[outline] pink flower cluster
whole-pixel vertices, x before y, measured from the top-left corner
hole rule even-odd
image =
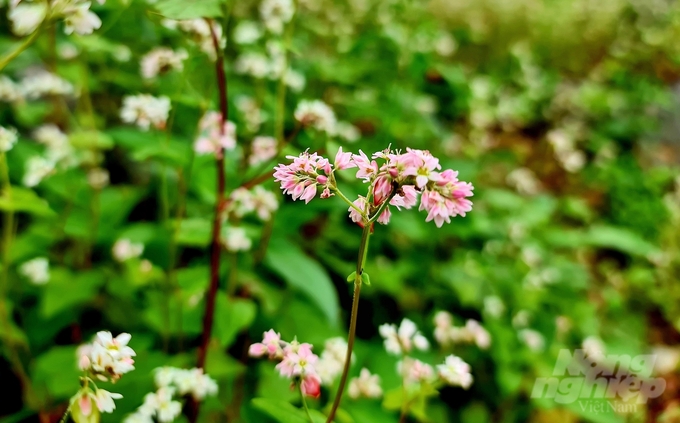
[[[378,223],[387,224],[391,216],[390,206],[409,209],[416,205],[420,194],[420,204],[419,209],[427,212],[426,221],[434,221],[438,228],[457,215],[465,216],[472,208],[472,202],[467,198],[473,195],[473,187],[471,183],[458,180],[458,172],[450,169],[442,170],[439,160],[427,151],[407,148],[405,153],[388,149],[373,154],[370,159],[361,149],[358,154],[344,153],[341,148],[336,155],[334,165],[330,164],[329,160],[317,155],[306,152],[297,157],[286,156],[294,161],[288,165],[280,164],[275,169],[275,180],[281,183],[281,188],[295,200],[299,198],[308,202],[316,196],[318,186],[322,189],[321,198],[329,198],[337,188],[333,171],[357,167],[356,177],[369,184],[368,195],[357,198],[349,209],[351,219],[361,225],[374,218],[376,213],[380,212],[376,219]]]
[[[222,116],[220,112],[212,111],[208,111],[201,119],[199,123],[199,135],[194,144],[194,150],[198,155],[213,154],[219,158],[222,154],[222,150],[233,150],[236,146],[236,127],[234,123],[230,121],[224,122],[223,128],[219,128],[222,124]]]
[[[253,357],[261,357],[267,355],[269,359],[280,360],[276,367],[281,376],[288,378],[295,381],[299,381],[303,394],[310,397],[318,398],[320,394],[321,379],[315,367],[319,359],[317,355],[312,352],[312,345],[307,343],[300,343],[296,340],[289,342],[281,340],[281,335],[272,329],[264,333],[263,339],[261,343],[252,344],[249,349],[249,355]]]

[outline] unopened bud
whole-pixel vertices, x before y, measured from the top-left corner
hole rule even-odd
[[[316,180],[319,184],[324,185],[327,183],[328,179],[327,177],[323,175],[318,175],[320,176],[317,176]]]

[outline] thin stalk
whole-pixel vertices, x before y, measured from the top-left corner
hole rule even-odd
[[[352,353],[355,339],[358,311],[358,307],[361,289],[363,268],[366,260],[371,229],[371,225],[365,222],[363,230],[358,254],[354,285],[354,291],[349,331],[347,352],[338,391],[327,419],[325,423],[331,423],[334,418],[342,397],[347,380],[350,366]]]
[[[4,55],[0,60],[0,71],[2,71],[7,65],[24,51],[34,42],[41,31],[41,27],[39,27],[25,39],[23,43],[13,50]]]
[[[353,208],[362,215],[364,215],[364,211],[362,210],[352,202],[336,187],[334,190],[335,193],[352,208]]]
[[[311,416],[306,400],[305,396],[302,389],[302,382],[300,382],[299,385],[299,390],[303,407],[311,423],[315,423],[314,422]]]

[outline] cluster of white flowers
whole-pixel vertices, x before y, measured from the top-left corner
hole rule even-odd
[[[326,104],[319,100],[304,100],[299,103],[294,113],[295,119],[304,126],[310,126],[322,132],[325,132],[333,136],[336,132],[336,126],[337,122],[336,117],[332,109]]]
[[[38,142],[46,146],[46,157],[49,161],[63,165],[65,167],[71,167],[77,164],[77,160],[73,148],[69,142],[68,136],[63,132],[55,124],[46,124],[37,128],[33,133],[33,138]]]
[[[548,142],[552,145],[556,158],[563,168],[569,172],[573,173],[582,169],[586,163],[586,157],[583,151],[577,150],[575,146],[575,140],[569,129],[556,129],[548,132],[547,136]]]
[[[223,236],[223,242],[227,250],[233,252],[242,251],[246,251],[250,249],[252,245],[252,241],[248,237],[244,228],[238,227],[228,226],[224,226],[222,230]]]
[[[73,95],[75,91],[73,85],[55,74],[42,70],[36,72],[32,72],[26,75],[21,81],[19,86],[20,90],[25,97],[29,99],[35,99],[44,96],[52,95],[56,96],[60,95],[67,96]]]
[[[599,337],[593,336],[588,336],[583,340],[582,344],[582,348],[589,359],[596,361],[602,360],[605,356],[606,348],[603,342]]]
[[[435,378],[435,374],[432,366],[419,360],[409,357],[405,357],[397,363],[397,372],[400,374],[404,381],[405,385],[411,385],[422,382],[432,382]]]
[[[236,106],[237,108],[244,118],[247,130],[254,133],[258,131],[261,125],[265,120],[265,114],[261,109],[258,104],[253,98],[245,96],[239,96],[236,100]]]
[[[236,61],[234,67],[235,71],[240,74],[250,75],[255,78],[262,79],[272,75],[271,64],[267,56],[263,54],[254,52],[247,52],[240,55]]]
[[[0,75],[0,101],[12,103],[17,102],[23,99],[23,95],[20,88],[18,84],[17,84],[8,77],[4,75]]]
[[[17,131],[13,128],[7,128],[0,126],[0,152],[6,152],[12,149],[14,145],[18,140],[18,136]]]
[[[163,19],[162,23],[166,28],[173,29],[177,28],[192,35],[201,50],[209,56],[212,60],[216,60],[217,55],[214,46],[211,33],[211,27],[205,19],[198,19],[180,20]],[[223,35],[222,28],[219,24],[212,22],[212,30],[215,34],[221,49],[226,45],[226,40]]]
[[[323,385],[332,385],[335,380],[342,372],[347,352],[348,343],[343,338],[339,337],[336,337],[325,340],[324,349],[315,366],[316,371]],[[354,356],[352,356],[352,360],[354,360]]]
[[[263,36],[263,32],[259,24],[255,22],[246,20],[243,20],[238,23],[234,29],[233,34],[233,41],[240,45],[244,45],[253,44]]]
[[[222,124],[222,116],[220,112],[214,111],[207,111],[199,122],[199,135],[194,143],[194,150],[198,155],[211,154],[221,158],[223,149],[232,151],[236,146],[236,126],[233,122],[229,121],[224,122],[223,128],[219,128]]]
[[[545,344],[545,339],[541,333],[532,329],[526,328],[518,332],[519,339],[531,350],[535,352],[540,352],[544,350]]]
[[[419,350],[425,350],[429,349],[429,342],[418,330],[414,322],[405,318],[401,323],[398,329],[394,324],[384,324],[379,327],[379,333],[384,339],[384,344],[387,351],[396,355],[406,354],[412,351],[414,347]]]
[[[206,396],[213,396],[217,394],[218,388],[216,381],[206,374],[201,368],[183,369],[172,367],[162,367],[155,370],[155,375],[154,379],[156,384],[159,388],[175,387],[179,396],[190,395],[196,400],[199,401],[203,400]]]
[[[8,18],[12,23],[12,31],[17,35],[22,36],[27,35],[35,31],[45,20],[56,19],[64,19],[64,33],[69,34],[76,33],[82,35],[92,34],[95,29],[99,29],[102,23],[99,17],[94,13],[90,11],[91,2],[79,0],[51,0],[47,2],[27,2],[22,0],[10,2]]]
[[[274,34],[281,34],[286,23],[290,22],[295,12],[293,0],[264,0],[260,6],[260,14],[265,27]]]
[[[367,368],[362,368],[359,377],[352,378],[349,383],[348,390],[348,395],[353,399],[362,398],[380,398],[383,393],[380,383],[380,376],[371,373]]]
[[[22,264],[19,269],[19,272],[31,282],[36,285],[44,285],[50,280],[49,266],[49,262],[47,258],[39,257],[28,261]]]
[[[140,243],[135,243],[128,239],[118,239],[114,244],[112,249],[112,253],[115,260],[119,262],[124,262],[133,258],[137,258],[141,256],[144,250],[144,244]]]
[[[434,337],[440,344],[445,345],[460,343],[474,343],[480,348],[484,349],[488,348],[491,342],[491,338],[488,332],[482,327],[478,321],[472,319],[468,319],[464,327],[457,327],[453,325],[453,318],[451,314],[444,311],[440,311],[435,315],[434,320],[435,326]]]
[[[446,357],[444,364],[438,365],[437,367],[440,377],[449,384],[453,386],[460,386],[465,389],[469,388],[473,381],[473,378],[471,374],[471,369],[468,363],[464,362],[461,358],[454,355],[450,355]]]
[[[128,123],[135,123],[144,130],[148,130],[151,125],[159,129],[165,128],[166,122],[171,108],[170,99],[164,96],[158,97],[154,97],[148,94],[139,94],[141,95],[125,96],[123,99],[123,105],[120,114],[122,121]]]
[[[541,189],[541,184],[532,170],[527,168],[519,168],[510,172],[506,177],[506,182],[517,190],[520,194],[531,195],[537,194]]]
[[[96,334],[94,341],[90,344],[81,345],[77,350],[79,368],[89,373],[98,379],[104,381],[110,381],[115,382],[124,374],[134,369],[134,360],[132,359],[136,354],[133,349],[128,346],[131,336],[129,333],[120,333],[115,339],[109,331],[101,331]]]
[[[138,408],[136,412],[126,417],[122,423],[153,423],[155,418],[158,422],[167,423],[174,421],[178,417],[181,412],[182,406],[180,402],[173,399],[176,389],[168,386],[159,388],[155,393],[150,393],[146,394],[143,404]]]
[[[22,182],[25,186],[32,187],[38,185],[42,180],[53,172],[55,168],[55,164],[52,160],[38,156],[30,157],[25,164],[25,171]]]
[[[227,210],[236,216],[241,217],[254,211],[260,219],[264,221],[269,220],[272,214],[278,207],[278,202],[276,196],[271,192],[260,186],[256,186],[253,190],[248,190],[245,188],[239,188],[233,191],[230,197],[230,204]]]
[[[275,138],[267,136],[258,136],[253,139],[251,146],[251,153],[249,157],[249,165],[254,166],[267,161],[273,158],[277,155],[277,142]]]
[[[175,70],[179,71],[183,70],[183,61],[188,58],[188,53],[183,50],[179,50],[176,52],[169,48],[163,47],[158,47],[143,56],[140,62],[141,70],[141,75],[146,79],[150,79],[154,78],[160,74],[171,70]]]

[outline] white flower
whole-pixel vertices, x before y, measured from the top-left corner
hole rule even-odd
[[[11,8],[7,18],[12,22],[12,29],[13,33],[20,36],[27,35],[35,31],[45,18],[47,10],[47,5],[42,2],[37,3],[22,3],[13,8]]]
[[[265,162],[273,158],[277,155],[277,141],[273,137],[263,136],[258,136],[253,139],[251,146],[251,153],[249,159],[249,164],[252,166]]]
[[[437,366],[438,372],[442,379],[443,379],[448,383],[454,386],[460,386],[465,389],[468,389],[472,383],[473,378],[470,372],[471,370],[470,366],[460,358],[454,355],[450,355],[445,358],[445,363]]]
[[[100,190],[106,187],[109,183],[109,172],[105,169],[100,167],[96,167],[89,170],[87,174],[87,179],[88,183],[92,188],[96,190]]]
[[[57,48],[58,54],[61,59],[68,60],[74,59],[78,56],[79,52],[78,48],[74,44],[68,43],[60,43]]]
[[[338,137],[343,139],[348,142],[355,142],[359,139],[361,135],[359,130],[355,126],[348,122],[341,121],[336,124],[335,131]]]
[[[92,34],[95,29],[99,29],[103,23],[98,16],[89,10],[91,5],[91,2],[83,2],[66,8],[64,22],[65,23],[64,32],[68,34],[76,33],[82,35]]]
[[[273,212],[278,209],[278,205],[277,196],[273,193],[260,186],[256,186],[253,191],[252,196],[253,204],[257,215],[261,220],[266,221],[270,219]]]
[[[199,135],[194,144],[194,150],[198,155],[211,154],[221,158],[223,148],[230,151],[236,147],[236,125],[230,121],[225,122],[221,131],[220,126],[222,123],[222,116],[220,112],[214,111],[209,111],[204,114],[199,123]]]
[[[151,417],[140,412],[136,412],[127,416],[123,421],[123,423],[153,423],[153,419]]]
[[[134,370],[134,360],[131,358],[137,354],[127,345],[131,338],[131,335],[127,333],[122,333],[114,339],[109,331],[101,331],[97,333],[92,344],[81,346],[78,351],[80,358],[79,363],[83,368],[89,360],[90,366],[89,370],[99,379],[115,381],[128,372]],[[82,359],[87,356],[88,360]]]
[[[283,32],[284,24],[291,20],[295,12],[294,5],[292,0],[264,0],[260,6],[260,14],[266,28],[277,35]]]
[[[412,384],[422,382],[431,382],[434,378],[434,369],[428,364],[422,362],[422,361],[405,356],[404,360],[397,362],[397,370],[404,380],[405,384]]]
[[[167,366],[163,367],[154,369],[154,380],[157,387],[161,388],[169,386],[174,383],[177,373],[179,369],[172,367]]]
[[[25,77],[20,83],[20,89],[24,96],[30,99],[34,99],[47,95],[72,95],[74,92],[74,88],[70,83],[56,75],[53,74],[46,71],[39,71]]]
[[[539,192],[541,188],[541,185],[533,172],[527,168],[519,168],[510,172],[506,177],[506,182],[517,190],[520,194],[533,195]]]
[[[160,129],[164,128],[171,108],[170,99],[164,96],[156,98],[148,94],[142,94],[133,96],[125,96],[123,100],[123,106],[120,113],[122,121],[128,123],[135,123],[144,130],[148,130],[151,125]]]
[[[542,334],[534,330],[530,329],[523,329],[518,332],[519,337],[523,342],[530,349],[535,352],[539,352],[543,350],[545,345],[545,340]]]
[[[22,181],[25,186],[32,187],[37,185],[54,170],[55,164],[50,160],[37,156],[35,156],[28,159],[26,163],[24,176]]]
[[[558,159],[565,170],[569,172],[574,173],[582,169],[586,162],[586,156],[582,151],[578,150],[571,151],[558,154]]]
[[[173,70],[181,71],[183,68],[183,61],[188,58],[187,52],[183,50],[180,50],[176,52],[171,49],[163,47],[153,49],[142,58],[140,63],[141,67],[141,73],[144,78],[149,79],[154,78],[162,72]]]
[[[249,97],[241,96],[236,99],[236,106],[243,116],[246,123],[246,127],[250,132],[254,132],[258,130],[265,119],[264,113],[262,111],[255,100]]]
[[[218,388],[216,381],[209,376],[203,373],[203,369],[198,368],[194,368],[189,370],[176,369],[174,379],[174,383],[177,387],[179,395],[191,394],[194,399],[198,401],[202,400],[208,395],[213,396],[217,394]]]
[[[140,243],[134,243],[128,239],[118,239],[115,243],[112,249],[113,255],[116,260],[120,262],[126,261],[132,258],[140,257],[144,250],[144,244]]]
[[[288,67],[284,75],[284,82],[287,86],[291,88],[291,90],[295,92],[299,92],[303,90],[306,84],[306,80],[303,74]]]
[[[227,249],[232,252],[241,251],[246,251],[250,249],[252,244],[251,240],[247,237],[245,229],[238,227],[225,227],[224,231],[226,234],[224,241],[224,243]]]
[[[305,126],[311,126],[320,131],[327,132],[330,136],[336,133],[336,118],[332,109],[322,101],[318,100],[304,100],[299,103],[294,113],[295,119]]]
[[[490,346],[491,342],[490,334],[482,327],[478,321],[472,319],[468,319],[466,323],[465,330],[469,335],[471,339],[479,348],[486,349]]]
[[[49,267],[49,261],[43,257],[39,257],[23,263],[19,269],[19,272],[34,284],[39,285],[44,285],[50,280]]]
[[[434,48],[437,53],[438,54],[445,57],[450,56],[457,50],[458,46],[456,40],[452,36],[447,33],[443,33],[435,42]]]
[[[267,57],[259,53],[248,52],[241,55],[237,59],[234,68],[238,74],[246,74],[261,79],[267,77],[271,71],[271,65]]]
[[[255,207],[254,203],[253,196],[249,190],[241,187],[234,190],[230,196],[231,200],[229,210],[234,213],[237,217],[242,217],[250,212],[254,211]]]
[[[589,336],[583,340],[582,344],[582,348],[588,357],[593,360],[598,361],[604,358],[605,354],[605,346],[602,340],[595,336]]]
[[[499,297],[495,296],[488,296],[484,298],[484,311],[493,317],[497,318],[501,316],[505,310],[505,306],[503,302]]]
[[[182,407],[180,402],[171,400],[176,389],[169,387],[165,387],[160,389],[155,393],[150,393],[145,396],[143,405],[138,409],[139,413],[146,415],[151,417],[155,415],[160,423],[172,422],[181,412]]]
[[[425,337],[418,331],[415,323],[408,319],[404,319],[398,329],[392,324],[384,324],[379,327],[379,331],[382,337],[385,338],[384,343],[386,350],[391,353],[396,355],[408,353],[414,348],[421,350],[427,350],[429,347],[429,343]]]
[[[119,45],[114,48],[112,55],[113,59],[119,62],[128,62],[132,57],[132,52],[130,48],[125,45]]]
[[[23,96],[19,87],[19,86],[15,83],[8,77],[4,75],[0,75],[0,101],[7,102],[16,102],[22,100]]]
[[[331,385],[342,372],[347,352],[347,343],[342,337],[335,337],[327,340],[324,345],[324,350],[314,367],[321,380],[321,383],[325,385]],[[352,355],[352,362],[354,359],[354,355]]]
[[[250,21],[240,21],[234,29],[233,38],[236,43],[242,45],[249,44],[253,43],[262,37],[262,32],[260,27],[257,23]]]
[[[95,402],[99,410],[104,413],[111,413],[116,408],[115,406],[114,399],[118,399],[122,398],[122,395],[117,393],[112,393],[108,391],[101,389],[97,389],[95,393]]]
[[[380,377],[377,375],[372,375],[368,369],[363,368],[360,372],[360,376],[350,380],[348,390],[348,394],[351,398],[356,399],[361,397],[370,398],[378,398],[382,396],[382,390],[380,386]]]
[[[12,128],[7,128],[0,126],[0,151],[5,152],[11,150],[18,139],[18,135],[16,129]]]

